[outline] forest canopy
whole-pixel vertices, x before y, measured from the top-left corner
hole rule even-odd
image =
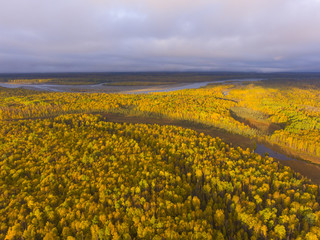
[[[233,148],[218,139],[180,127],[138,124],[121,124],[108,122],[101,115],[69,114],[50,119],[36,120],[21,120],[8,123],[1,122],[0,175],[0,239],[7,239],[131,239],[305,239],[317,239],[320,235],[319,187],[290,169],[279,164],[271,158],[252,153],[249,149]]]

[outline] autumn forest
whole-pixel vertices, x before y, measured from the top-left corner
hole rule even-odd
[[[320,163],[320,82],[316,79],[301,80],[273,79],[264,81],[248,82],[213,83],[201,88],[143,94],[104,93],[94,92],[46,92],[19,88],[11,89],[0,87],[0,239],[240,239],[320,239],[320,189],[318,183],[284,165],[266,154],[260,155],[254,152],[256,144],[262,144],[302,161],[312,163],[316,168]],[[199,128],[215,131],[218,135],[196,130]],[[157,119],[156,123],[149,125],[146,119]],[[130,121],[130,116],[139,119],[134,122]],[[113,116],[127,120],[119,122]]]

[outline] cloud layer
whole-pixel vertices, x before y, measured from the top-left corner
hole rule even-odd
[[[196,1],[186,0],[163,1],[149,0],[112,1],[108,0],[11,0],[0,2],[0,72],[115,71],[169,71],[200,70],[209,71],[222,70],[245,71],[320,71],[320,13],[320,0],[241,0],[200,0]]]

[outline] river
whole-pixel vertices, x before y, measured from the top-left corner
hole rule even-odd
[[[180,84],[166,85],[158,87],[154,87],[129,91],[124,92],[122,93],[135,94],[145,94],[159,92],[168,92],[181,90],[188,89],[195,89],[199,88],[204,87],[210,84],[230,83],[231,83],[252,82],[265,80],[266,79],[249,78],[247,79],[233,79],[217,81],[210,81],[204,82],[190,83]]]
[[[186,83],[166,85],[152,86],[109,86],[104,83],[97,84],[79,85],[71,85],[49,84],[18,84],[4,83],[0,83],[0,87],[11,88],[23,88],[27,89],[44,91],[55,92],[109,92],[107,93],[115,92],[127,94],[144,94],[158,92],[167,92],[180,90],[187,89],[194,89],[203,87],[209,84],[243,82],[260,81],[265,79],[247,78],[249,79],[233,79],[217,81],[212,81],[192,83]]]

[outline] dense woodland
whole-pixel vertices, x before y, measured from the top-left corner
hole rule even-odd
[[[43,120],[21,120],[8,123],[1,122],[0,177],[0,238],[5,239],[116,239],[308,239],[319,239],[320,231],[319,187],[271,159],[240,148],[234,149],[220,140],[190,130],[172,126],[119,124],[107,122],[104,118],[98,115],[71,114]]]
[[[188,129],[172,126],[110,123],[103,113],[113,112],[140,116],[179,119],[215,127],[227,131],[259,139],[314,156],[320,157],[320,117],[320,89],[316,81],[307,83],[291,82],[281,84],[272,82],[225,85],[213,85],[203,89],[185,90],[173,92],[136,95],[89,93],[52,93],[18,89],[0,89],[0,239],[209,239],[320,239],[319,186],[268,157],[262,157],[249,149],[234,148],[220,140]]]

